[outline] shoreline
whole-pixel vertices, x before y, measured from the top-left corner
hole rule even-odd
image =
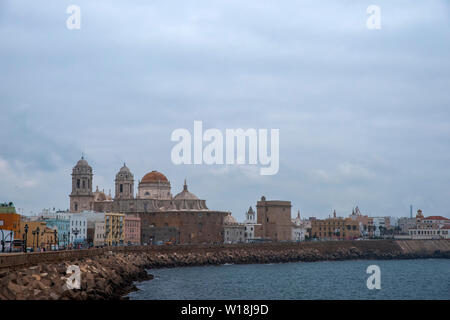
[[[183,245],[139,248],[118,249],[80,252],[76,251],[62,253],[60,261],[46,261],[60,256],[41,254],[30,256],[17,255],[18,265],[12,265],[12,260],[5,259],[2,263],[9,266],[0,268],[0,301],[13,299],[22,300],[34,299],[41,300],[83,300],[92,299],[96,300],[125,299],[130,292],[137,290],[136,283],[154,279],[148,270],[154,269],[193,266],[233,264],[256,264],[302,262],[361,260],[382,260],[427,259],[431,258],[450,259],[450,240],[377,240],[373,241],[351,241],[308,243],[277,243],[226,245]],[[81,271],[81,290],[67,290],[65,286],[67,277],[66,270],[69,265],[78,265]],[[42,260],[41,262],[22,265],[25,259]]]

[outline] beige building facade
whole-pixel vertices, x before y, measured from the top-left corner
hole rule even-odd
[[[93,171],[85,159],[81,158],[72,170],[72,192],[70,196],[70,202],[71,212],[79,212],[90,210],[108,213],[119,213],[139,217],[141,222],[141,229],[156,230],[150,228],[175,228],[175,232],[170,232],[177,235],[176,240],[180,243],[222,243],[224,234],[223,229],[223,219],[228,213],[223,211],[211,210],[207,207],[205,200],[199,198],[188,190],[186,180],[181,192],[173,196],[171,192],[171,184],[165,175],[157,171],[152,171],[144,175],[138,183],[138,190],[135,196],[134,187],[134,176],[128,167],[124,164],[115,177],[115,194],[113,198],[98,189],[92,193]]]
[[[257,210],[257,226],[255,226],[255,237],[265,240],[278,241],[290,241],[292,237],[291,206],[291,201],[267,201],[264,196],[258,201],[256,206]]]

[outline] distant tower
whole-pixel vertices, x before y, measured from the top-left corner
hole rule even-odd
[[[247,210],[246,215],[246,220],[247,222],[251,222],[256,223],[256,216],[254,211],[250,205],[248,212]]]
[[[73,168],[72,173],[72,191],[70,195],[70,212],[80,212],[86,210],[93,210],[94,195],[92,191],[92,185],[93,173],[92,168],[84,158],[84,155]]]
[[[282,241],[291,240],[291,229],[292,225],[291,216],[291,208],[292,206],[290,201],[266,201],[266,197],[262,196],[260,201],[257,202],[257,223],[260,225],[256,228],[255,237],[277,241]]]
[[[420,208],[417,212],[416,216],[416,220],[417,222],[421,222],[421,221],[424,217],[421,209]]]
[[[134,199],[134,176],[126,165],[125,162],[123,166],[116,175],[115,184],[115,199]]]
[[[414,217],[413,216],[413,207],[414,206],[410,205],[410,218]]]

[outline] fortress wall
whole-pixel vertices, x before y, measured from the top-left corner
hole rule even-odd
[[[369,240],[367,241],[343,241],[309,242],[292,243],[288,242],[249,244],[219,245],[178,245],[109,247],[92,249],[45,252],[0,254],[0,268],[14,268],[35,265],[42,263],[52,263],[100,256],[107,252],[145,254],[151,256],[153,261],[158,264],[158,257],[170,257],[170,266],[177,263],[177,257],[195,256],[197,260],[192,264],[206,264],[227,262],[242,263],[256,263],[264,261],[308,261],[331,260],[360,259],[392,259],[438,257],[450,257],[450,240]],[[190,265],[185,258],[179,265]],[[164,260],[160,265],[164,267]]]

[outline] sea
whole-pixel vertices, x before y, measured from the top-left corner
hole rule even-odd
[[[129,300],[235,300],[315,300],[328,299],[337,300],[344,299],[357,300],[361,299],[440,300],[450,300],[450,259],[414,259],[410,260],[372,260],[305,262],[266,264],[231,264],[223,265],[152,269],[147,271],[154,276],[153,280],[135,283],[139,290],[128,294]]]

